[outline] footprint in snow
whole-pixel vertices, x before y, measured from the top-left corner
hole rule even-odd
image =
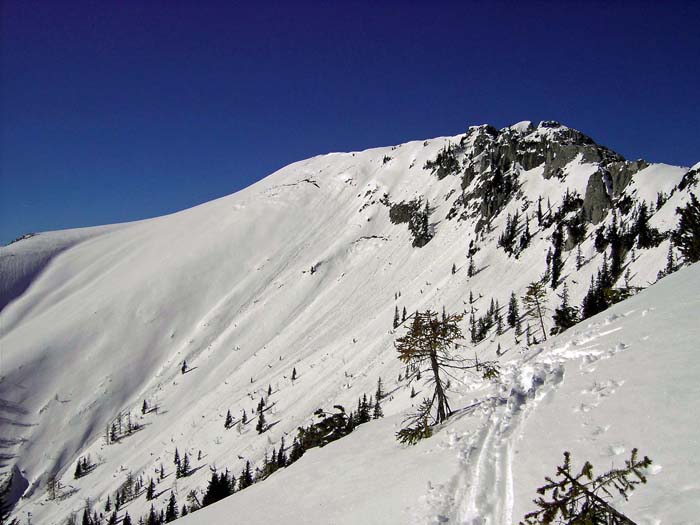
[[[626,452],[626,448],[622,445],[618,444],[619,445],[611,445],[608,450],[609,450],[609,455],[613,456],[617,456],[625,453]]]
[[[657,475],[663,470],[663,466],[655,463],[653,463],[644,470],[647,475]],[[681,487],[680,491],[687,491],[700,490],[700,485],[691,485],[689,486]]]
[[[604,425],[606,426],[598,426],[592,431],[592,435],[595,436],[599,436],[603,434],[608,431],[610,427],[609,425]]]
[[[597,404],[593,403],[581,403],[576,407],[575,407],[573,411],[576,412],[586,413],[588,412],[597,406]]]

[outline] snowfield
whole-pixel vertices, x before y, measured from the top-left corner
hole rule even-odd
[[[73,513],[80,519],[87,500],[99,514],[130,472],[146,482],[165,466],[152,503],[142,494],[122,507],[137,522],[153,504],[160,510],[174,491],[180,507],[193,489],[200,499],[213,470],[229,469],[238,477],[247,459],[256,466],[284,438],[289,447],[298,427],[314,421],[314,410],[340,404],[354,411],[359,396],[373,394],[380,376],[388,394],[382,406],[385,415],[324,448],[309,450],[299,461],[239,493],[182,519],[181,523],[423,523],[508,524],[522,520],[546,475],[553,475],[567,449],[577,466],[590,459],[599,474],[623,463],[634,446],[653,459],[648,482],[618,507],[640,524],[697,523],[700,512],[699,454],[700,346],[700,265],[689,266],[653,284],[666,262],[669,241],[626,257],[627,282],[648,289],[544,343],[529,345],[511,329],[469,347],[483,359],[499,359],[502,375],[492,382],[467,373],[451,384],[450,401],[457,412],[428,439],[413,447],[402,446],[393,438],[405,417],[427,392],[420,382],[414,399],[393,345],[403,329],[391,327],[395,309],[465,311],[472,291],[477,315],[485,313],[492,298],[505,310],[512,291],[521,298],[528,284],[542,277],[553,230],[531,219],[532,242],[516,260],[496,246],[509,214],[524,208],[532,216],[539,195],[556,209],[567,189],[583,194],[597,166],[577,156],[563,168],[561,178],[544,179],[542,169],[518,170],[521,191],[479,233],[474,215],[462,220],[447,217],[463,191],[457,176],[438,179],[422,166],[462,135],[352,153],[330,154],[292,164],[243,191],[176,214],[123,225],[43,233],[0,249],[0,480],[12,478],[13,517],[36,524],[64,524]],[[650,223],[664,232],[676,227],[675,209],[687,203],[690,189],[673,191],[689,168],[653,164],[638,172],[623,193],[651,204],[662,191],[668,199],[652,212]],[[604,258],[594,247],[595,228],[613,221],[610,212],[600,224],[589,228],[581,249],[584,266],[576,270],[576,249],[564,253],[563,281],[578,306]],[[420,197],[429,203],[432,241],[416,249],[406,224],[391,224],[388,205]],[[106,435],[120,412],[141,428],[108,445]],[[520,123],[512,129],[530,141],[557,135],[552,129]],[[176,480],[172,457],[189,453],[194,473]],[[261,397],[266,399],[268,430],[260,435],[255,430],[255,409]],[[75,460],[88,454],[97,466],[87,475],[74,480]],[[475,276],[467,276],[469,241],[478,242]],[[61,485],[57,499],[49,499],[46,483],[54,475]],[[549,309],[558,306],[561,287],[547,292]],[[234,415],[234,428],[223,428],[227,409]],[[144,400],[158,410],[140,411]],[[249,423],[239,423],[245,409]]]
[[[515,523],[535,507],[531,502],[546,476],[553,476],[565,450],[571,451],[576,469],[589,459],[598,473],[623,465],[633,447],[652,458],[647,485],[640,485],[628,502],[618,501],[616,507],[640,524],[695,523],[700,512],[700,486],[697,482],[699,439],[700,357],[698,315],[700,311],[700,265],[695,265],[668,277],[637,296],[615,306],[543,345],[509,355],[498,383],[477,385],[473,391],[455,398],[456,414],[432,437],[411,448],[399,445],[392,436],[402,422],[399,415],[366,424],[344,439],[308,453],[297,462],[260,483],[181,520],[183,524],[225,523],[232,517],[246,523],[319,523],[352,524],[422,523],[497,524]]]

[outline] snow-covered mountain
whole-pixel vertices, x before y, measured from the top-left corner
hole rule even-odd
[[[174,490],[181,505],[192,490],[201,497],[213,469],[231,469],[237,476],[248,459],[255,466],[284,438],[289,446],[299,426],[313,422],[315,410],[339,404],[352,409],[363,394],[372,395],[380,376],[388,393],[383,405],[385,418],[367,423],[344,439],[315,450],[262,482],[184,519],[194,523],[223,523],[233,514],[254,523],[509,523],[521,519],[544,476],[553,473],[565,449],[606,469],[616,457],[635,446],[656,461],[650,481],[629,503],[630,514],[649,523],[692,522],[698,514],[700,495],[692,476],[697,466],[697,357],[699,268],[695,265],[652,285],[667,266],[668,234],[678,223],[676,210],[698,192],[698,169],[628,161],[579,132],[553,122],[522,123],[500,130],[487,126],[472,127],[463,135],[351,153],[330,154],[295,163],[236,194],[168,216],[133,223],[35,235],[0,249],[0,462],[14,516],[42,524],[65,523],[73,513],[82,514],[87,498],[99,513],[128,476],[158,479],[161,463],[166,471],[151,502],[142,494],[121,507],[133,517],[145,516],[152,503],[160,510]],[[579,306],[601,268],[613,264],[615,287],[650,289],[539,345],[543,335],[533,326],[519,337],[511,327],[485,326],[469,352],[501,361],[501,378],[491,383],[466,373],[451,385],[454,406],[463,408],[430,439],[408,449],[393,439],[405,414],[420,400],[404,379],[393,343],[403,328],[393,329],[394,312],[431,309],[473,313],[475,327],[494,301],[505,312],[512,293],[521,298],[528,284],[547,276],[548,305],[553,311],[566,284],[572,304]],[[223,428],[228,409],[237,422],[245,411],[252,419],[261,396],[266,400],[269,430],[259,435],[252,424]],[[176,449],[191,458],[192,474],[176,479],[172,459]],[[95,465],[88,474],[74,480],[76,460],[89,454]],[[121,413],[121,423],[139,429],[110,440],[110,429]],[[61,484],[56,498],[48,498],[47,481],[53,478]],[[640,239],[640,223],[649,235]]]

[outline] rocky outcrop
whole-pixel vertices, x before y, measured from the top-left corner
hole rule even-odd
[[[586,220],[590,221],[595,224],[599,222],[604,218],[607,211],[612,205],[611,193],[612,191],[612,182],[610,174],[604,170],[599,170],[590,176],[584,197],[583,207]]]

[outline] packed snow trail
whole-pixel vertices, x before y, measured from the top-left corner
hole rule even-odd
[[[506,363],[496,385],[491,389],[497,392],[481,399],[468,414],[481,417],[482,423],[478,429],[461,439],[457,447],[460,470],[448,484],[450,490],[443,494],[442,509],[437,510],[435,523],[451,523],[467,525],[495,525],[517,522],[522,516],[513,516],[514,494],[513,458],[526,421],[547,396],[556,395],[557,388],[565,379],[565,363],[576,362],[583,373],[588,373],[599,359],[607,359],[628,347],[621,342],[609,348],[603,348],[595,340],[619,331],[622,327],[609,328],[610,324],[621,319],[620,315],[608,314],[603,322],[584,329],[572,329],[569,338],[529,350],[523,350],[522,355]],[[595,384],[589,393],[597,399],[613,394],[619,383],[609,381]],[[582,402],[578,410],[585,412],[598,405],[594,402]],[[457,418],[464,417],[458,413]]]
[[[465,524],[490,524],[509,523],[512,515],[514,491],[512,469],[512,459],[514,444],[518,438],[522,423],[536,407],[538,402],[563,380],[563,367],[546,362],[525,365],[520,368],[514,363],[510,363],[502,372],[501,377],[495,388],[497,392],[481,401],[470,413],[481,418],[483,422],[479,428],[466,437],[458,447],[459,471],[450,483],[453,493],[446,495],[443,510],[439,512],[437,521]]]

